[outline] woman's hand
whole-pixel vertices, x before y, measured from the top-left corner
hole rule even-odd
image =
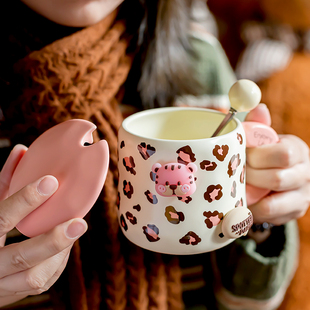
[[[296,136],[290,135],[279,135],[280,140],[277,144],[267,145],[247,149],[247,167],[246,169],[247,183],[257,187],[266,188],[272,192],[258,202],[248,207],[253,213],[255,223],[269,222],[275,225],[280,225],[303,216],[306,212],[308,208],[310,200],[310,174],[309,149],[306,143]],[[261,104],[246,116],[246,121],[255,121],[270,125],[271,121],[269,112],[265,104]]]
[[[57,226],[45,234],[17,243],[4,246],[5,237],[8,232],[15,227],[18,222],[48,199],[58,188],[58,180],[52,176],[45,176],[20,190],[20,191],[9,197],[7,197],[8,190],[11,178],[15,168],[27,149],[21,145],[17,145],[12,151],[7,160],[0,174],[0,235],[1,239],[0,250],[0,306],[14,302],[27,296],[39,294],[50,288],[59,277],[64,269],[68,260],[70,250],[75,240],[83,234],[87,229],[87,223],[82,219],[73,219]]]

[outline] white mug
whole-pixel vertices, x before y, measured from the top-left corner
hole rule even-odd
[[[133,114],[124,120],[119,132],[119,222],[123,232],[130,241],[143,248],[160,253],[184,255],[207,252],[223,247],[239,237],[247,233],[253,222],[253,217],[246,204],[245,181],[246,146],[244,129],[240,121],[234,117],[228,124],[219,136],[210,138],[224,117],[223,113],[206,109],[179,107],[172,107],[147,110]]]

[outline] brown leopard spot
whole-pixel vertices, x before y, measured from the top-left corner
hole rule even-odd
[[[211,171],[212,171],[216,169],[217,165],[215,162],[212,162],[208,160],[204,160],[200,163],[200,167],[202,170]]]
[[[150,178],[154,183],[156,180],[156,173],[152,171],[150,173]]]
[[[201,243],[201,238],[195,233],[193,231],[189,231],[186,235],[182,237],[179,241],[181,244],[192,245],[197,245],[200,241]]]
[[[187,204],[191,202],[192,200],[193,199],[189,196],[177,196],[178,200],[186,203]]]
[[[167,206],[165,210],[165,215],[168,221],[173,224],[178,224],[182,221],[184,221],[184,214],[181,212],[177,212],[173,206]]]
[[[159,235],[159,230],[156,225],[152,224],[148,224],[147,226],[142,226],[143,232],[148,240],[148,241],[152,242],[156,242],[160,240]]]
[[[125,215],[126,215],[126,217],[130,222],[130,223],[134,225],[137,224],[137,218],[131,213],[127,211]]]
[[[118,191],[117,199],[116,203],[117,205],[118,210],[119,209],[120,203],[120,192]]]
[[[232,176],[236,173],[236,171],[241,162],[240,156],[238,153],[237,155],[233,155],[228,165],[228,170],[227,172],[230,178]]]
[[[128,170],[131,174],[136,175],[135,166],[134,158],[131,156],[129,157],[124,157],[123,160],[123,164],[126,169],[127,172]]]
[[[219,184],[215,185],[211,185],[209,186],[204,194],[205,201],[206,200],[210,203],[214,201],[215,200],[219,200],[223,195],[222,190],[222,186]]]
[[[243,143],[243,138],[241,134],[237,133],[237,139],[239,142],[241,146]]]
[[[234,180],[232,186],[231,191],[231,195],[234,199],[236,196],[236,183]]]
[[[121,149],[125,147],[125,142],[123,141],[121,141],[120,146]]]
[[[241,172],[240,177],[240,181],[243,185],[244,184],[245,176],[245,172],[246,166],[244,165]]]
[[[236,202],[235,207],[242,207],[243,205],[243,199],[242,198]]]
[[[123,191],[125,196],[130,199],[132,197],[133,191],[134,193],[133,186],[131,184],[131,182],[127,182],[125,179],[123,182]]]
[[[153,155],[156,151],[156,149],[152,146],[149,144],[146,145],[146,143],[142,142],[137,147],[138,150],[143,159],[146,160]]]
[[[218,211],[210,212],[212,211],[206,211],[202,214],[205,216],[206,216],[205,222],[208,228],[211,229],[211,228],[216,226],[220,223],[223,218],[223,213],[219,213]]]
[[[128,230],[128,227],[124,217],[123,214],[121,214],[120,219],[120,224],[122,228],[126,231]]]
[[[141,210],[141,206],[138,204],[134,206],[133,205],[133,209],[137,210],[139,212]]]
[[[227,155],[229,150],[229,146],[227,145],[221,145],[223,146],[216,145],[214,149],[213,150],[213,155],[220,161],[224,161],[224,160]]]
[[[177,159],[178,163],[181,163],[186,165],[190,163],[191,162],[195,162],[196,160],[195,155],[192,151],[191,147],[189,145],[185,145],[187,146],[182,147],[175,152],[178,154],[178,158]]]
[[[148,201],[153,204],[157,204],[158,200],[156,196],[157,195],[154,195],[148,190],[145,192],[144,193]]]

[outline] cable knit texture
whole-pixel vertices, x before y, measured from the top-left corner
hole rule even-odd
[[[118,194],[117,187],[118,178],[117,163],[117,133],[123,119],[119,106],[122,93],[121,89],[131,68],[132,59],[125,53],[130,42],[125,32],[125,23],[117,19],[116,10],[98,24],[78,31],[30,53],[14,64],[14,87],[19,90],[14,93],[15,99],[2,106],[6,121],[2,123],[2,132],[10,136],[13,144],[18,143],[30,144],[33,140],[50,127],[72,118],[91,120],[97,127],[94,136],[94,142],[104,138],[108,143],[110,150],[110,165],[105,185],[98,200],[86,218],[89,228],[86,234],[75,243],[71,254],[67,271],[62,277],[67,276],[69,295],[69,307],[76,310],[99,309],[121,310],[126,309],[182,309],[181,274],[177,258],[172,259],[168,264],[164,264],[162,255],[145,251],[128,242],[121,233],[118,222],[117,207]],[[8,88],[13,85],[7,82]]]

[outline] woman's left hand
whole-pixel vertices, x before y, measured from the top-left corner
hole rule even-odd
[[[269,194],[256,203],[247,207],[252,211],[255,223],[260,223],[267,222],[276,225],[281,225],[291,220],[302,217],[307,211],[310,201],[310,171],[309,148],[305,142],[299,138],[293,135],[279,135],[280,140],[277,144],[264,145],[259,147],[247,149],[247,160],[246,175],[247,183],[254,186],[271,190]],[[254,121],[263,123],[270,126],[271,121],[268,108],[263,104],[260,105],[247,114],[246,121]]]

